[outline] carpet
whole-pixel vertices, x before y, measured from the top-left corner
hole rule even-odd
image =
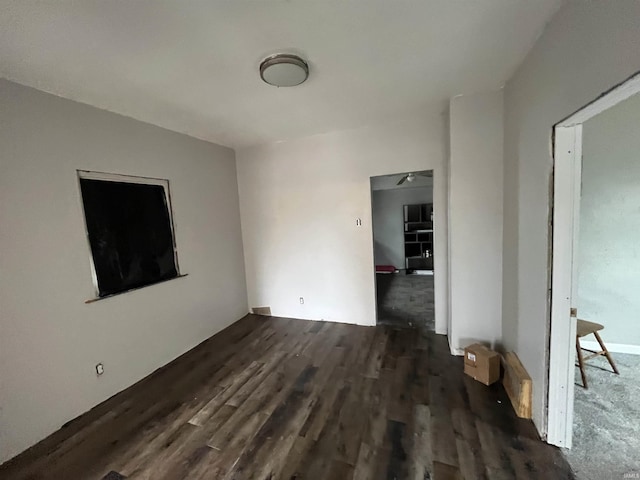
[[[400,327],[419,327],[430,331],[434,330],[435,319],[434,312],[434,277],[430,275],[406,275],[402,270],[400,274],[376,274],[378,324]]]
[[[564,452],[570,464],[579,480],[606,480],[632,478],[640,479],[640,356],[612,353],[613,358],[621,375],[613,374],[610,366],[604,357],[589,360],[585,369],[589,386],[586,390],[582,387],[578,367],[575,371],[575,388],[573,448]]]

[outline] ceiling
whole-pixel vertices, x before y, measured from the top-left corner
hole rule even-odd
[[[461,94],[500,88],[519,64],[563,0],[322,0],[204,1],[152,0],[72,1],[0,0],[0,77],[187,134],[232,147],[283,140],[374,123]],[[263,57],[276,52],[298,53],[310,64],[310,79],[301,86],[279,89],[265,84],[259,79],[258,66]]]

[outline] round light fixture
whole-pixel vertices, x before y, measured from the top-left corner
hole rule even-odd
[[[407,176],[407,180],[408,182],[412,182],[414,181],[416,177],[415,174],[411,173],[410,172]]]
[[[271,85],[279,87],[289,87],[298,85],[304,82],[308,78],[309,70],[307,63],[301,58],[295,55],[289,54],[277,54],[264,59],[260,65],[260,75],[263,81]]]

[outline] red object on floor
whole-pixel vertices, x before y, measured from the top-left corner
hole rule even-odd
[[[397,271],[396,267],[395,267],[391,265],[376,265],[375,270],[376,268],[376,272],[383,273],[393,273]]]

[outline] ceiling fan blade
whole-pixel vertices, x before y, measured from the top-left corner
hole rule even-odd
[[[397,185],[401,185],[402,184],[407,180],[408,176],[406,174],[397,184]]]
[[[418,173],[417,175],[423,176],[426,177],[432,177],[433,174],[432,171],[428,171],[426,172]]]

